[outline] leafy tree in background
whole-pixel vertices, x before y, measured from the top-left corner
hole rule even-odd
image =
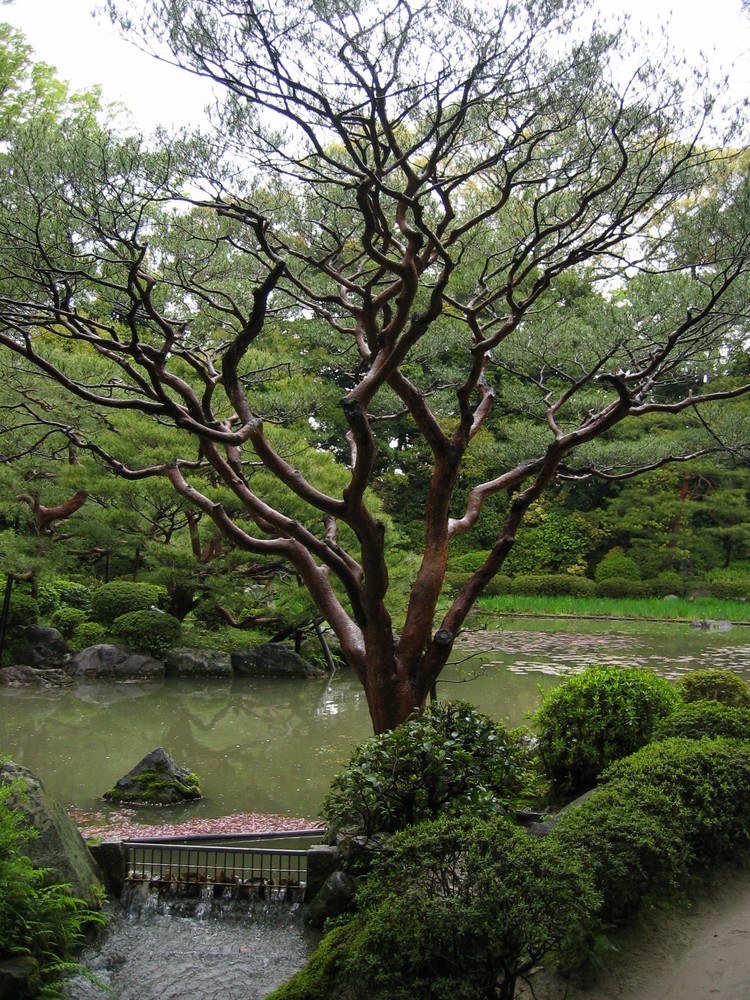
[[[291,564],[364,686],[375,731],[390,729],[424,704],[478,595],[508,557],[529,510],[558,477],[626,476],[724,446],[704,415],[750,391],[735,362],[747,340],[748,163],[714,138],[709,123],[717,101],[699,72],[682,81],[668,62],[641,66],[622,83],[628,43],[623,31],[590,24],[586,6],[574,0],[526,0],[489,9],[466,0],[439,11],[431,4],[273,0],[262,9],[215,0],[151,0],[140,26],[122,19],[164,56],[214,80],[227,97],[214,134],[148,144],[99,115],[83,116],[70,99],[9,126],[0,175],[0,363],[19,380],[19,412],[129,481],[167,481],[183,503],[203,514],[238,551]],[[398,529],[383,516],[375,485],[418,448],[422,527],[406,608],[390,587]],[[442,589],[449,556],[459,538],[482,528],[484,515],[495,521],[481,560],[446,603]],[[680,414],[681,434],[645,448],[622,428],[657,415]],[[39,377],[62,388],[70,405],[48,412],[24,395]],[[123,426],[138,417],[139,454],[123,446]]]

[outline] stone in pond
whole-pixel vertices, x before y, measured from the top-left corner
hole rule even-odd
[[[103,795],[104,800],[123,803],[150,805],[173,805],[201,798],[201,794],[198,776],[187,768],[179,768],[162,748],[157,748],[149,753],[127,774],[116,782],[115,786]]]

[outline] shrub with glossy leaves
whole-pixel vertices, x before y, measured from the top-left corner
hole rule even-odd
[[[729,670],[715,669],[705,669],[691,672],[680,679],[678,690],[683,701],[689,703],[704,700],[714,701],[729,705],[750,706],[750,687],[745,680]]]
[[[352,943],[348,961],[351,981],[360,985],[354,995],[371,1000],[476,1000],[487,997],[513,1000],[517,980],[552,953],[558,960],[580,955],[590,933],[599,899],[585,862],[576,851],[565,851],[553,839],[532,837],[506,821],[453,820],[445,817],[396,834],[357,895],[363,920],[360,932]]]
[[[547,776],[568,792],[576,793],[592,787],[600,774],[610,763],[632,753],[648,742],[656,723],[669,714],[679,702],[679,696],[667,680],[648,670],[610,666],[592,666],[577,675],[567,678],[545,695],[535,718],[539,752]]]
[[[181,624],[178,619],[166,613],[155,610],[133,611],[117,618],[112,627],[115,638],[137,651],[162,658],[179,642],[181,634]]]
[[[465,703],[434,703],[421,717],[407,721],[395,729],[371,738],[356,749],[346,769],[334,778],[321,810],[332,837],[342,828],[369,835],[378,832],[393,832],[444,813],[468,812],[476,816],[496,815],[505,809],[522,787],[526,776],[526,754],[507,730]]]

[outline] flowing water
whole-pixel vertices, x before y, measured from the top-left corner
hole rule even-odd
[[[72,1000],[200,1000],[260,1000],[304,965],[320,937],[304,927],[302,909],[283,904],[257,902],[215,914],[208,903],[202,910],[200,900],[192,911],[176,910],[153,895],[145,899],[130,901],[126,907],[118,905],[110,908],[110,926],[99,944],[81,957],[94,978],[75,977],[65,990]]]
[[[138,810],[141,822],[171,823],[243,812],[273,813],[314,819],[331,777],[345,763],[353,747],[371,732],[365,699],[353,675],[343,672],[326,681],[253,680],[165,681],[147,684],[100,682],[47,691],[0,688],[0,752],[33,770],[60,802],[84,811],[110,812],[99,797],[150,750],[162,745],[177,763],[194,769],[201,778],[205,799],[173,810]],[[218,915],[208,906],[188,916],[150,898],[126,909],[116,905],[105,941],[85,959],[100,981],[122,1000],[254,1000],[264,996],[304,964],[316,941],[305,932],[299,908],[254,904],[240,913]],[[750,627],[708,632],[687,625],[503,619],[500,627],[488,617],[488,627],[471,632],[463,640],[438,685],[438,697],[468,700],[494,718],[514,726],[523,723],[537,706],[542,693],[591,662],[646,666],[672,679],[695,668],[716,667],[732,669],[750,681]],[[74,1000],[94,1000],[108,995],[79,977],[71,987]]]

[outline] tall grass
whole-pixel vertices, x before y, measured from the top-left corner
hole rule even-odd
[[[599,598],[593,597],[501,595],[484,597],[479,601],[480,611],[511,615],[597,617],[608,618],[682,621],[705,620],[728,620],[734,622],[750,622],[750,602],[745,602],[712,598],[684,599],[642,598]]]

